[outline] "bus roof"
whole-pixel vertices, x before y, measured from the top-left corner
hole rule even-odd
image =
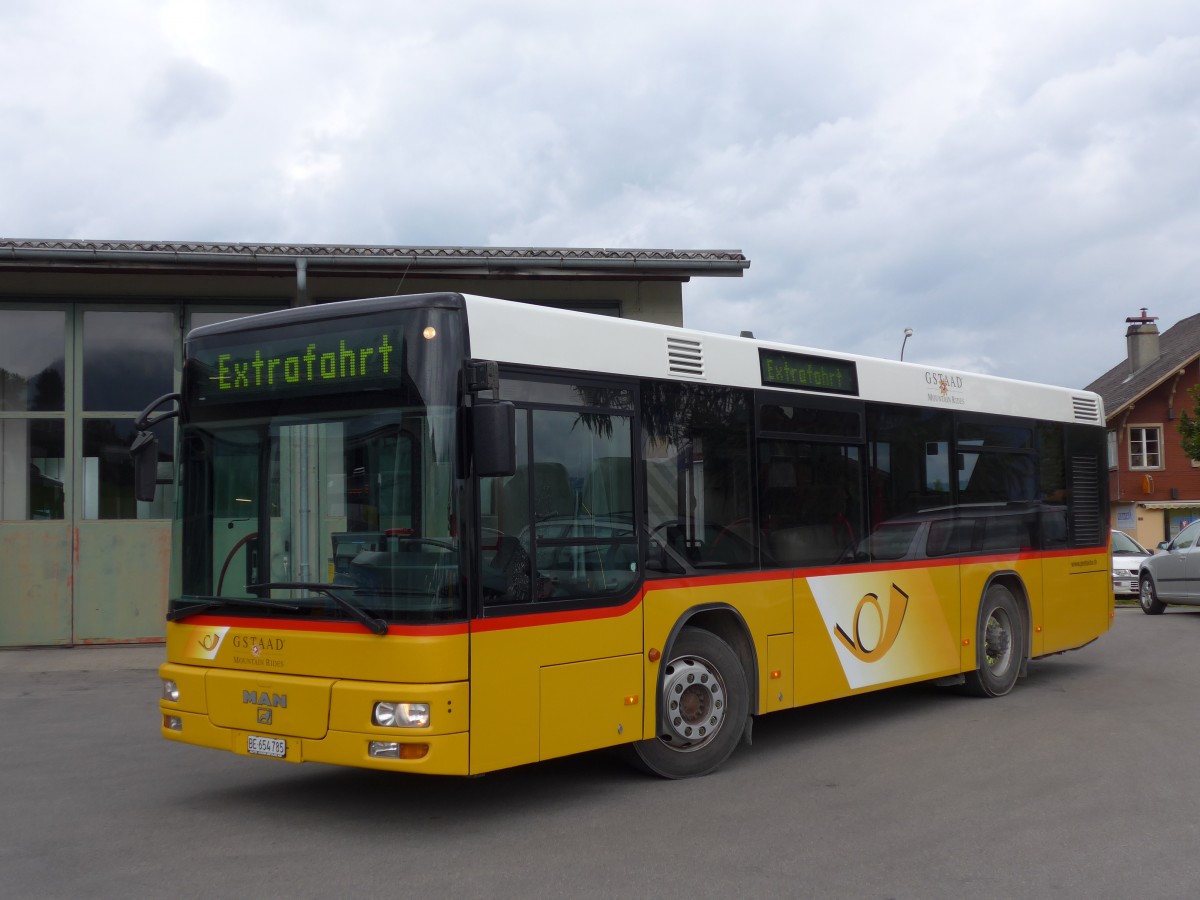
[[[259,327],[279,327],[328,318],[423,306],[466,307],[471,356],[518,365],[774,390],[795,395],[852,395],[864,400],[1103,426],[1103,402],[1096,393],[949,369],[638,321],[478,296],[441,292],[433,294],[394,296],[301,307],[242,318],[196,329],[188,337],[209,338]],[[764,379],[765,359],[790,359],[798,357],[826,372],[854,371],[854,390],[807,389]]]
[[[1096,425],[1105,423],[1101,397],[1089,392],[949,369],[779,343],[481,297],[466,296],[472,356],[525,365],[778,390],[799,395],[828,393],[764,383],[763,353],[796,354],[834,364],[853,363],[857,373],[857,396],[864,400]]]

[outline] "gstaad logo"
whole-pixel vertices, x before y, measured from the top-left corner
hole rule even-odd
[[[925,378],[927,384],[938,389],[940,393],[944,395],[948,393],[952,390],[961,390],[963,387],[963,380],[961,376],[953,375],[930,371],[926,371]]]
[[[840,624],[835,624],[833,634],[857,659],[869,663],[878,661],[890,650],[897,640],[908,604],[909,596],[896,585],[892,583],[886,616],[877,594],[871,593],[865,594],[857,605],[853,618],[852,638]]]
[[[234,635],[232,639],[232,646],[238,649],[249,649],[254,655],[258,655],[265,651],[282,651],[284,647],[284,639],[255,636],[239,635]]]

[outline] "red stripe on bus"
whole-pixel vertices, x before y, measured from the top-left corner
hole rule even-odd
[[[681,589],[726,584],[737,584],[781,580],[787,580],[855,573],[933,568],[1032,561],[1103,554],[1107,557],[1108,547],[1087,549],[1072,548],[1067,550],[1039,551],[1030,550],[971,556],[953,556],[940,559],[897,560],[872,563],[853,563],[708,576],[702,575],[647,581],[645,591]]]
[[[598,620],[623,616],[635,609],[643,601],[645,587],[629,601],[619,606],[595,608],[594,607],[555,612],[551,611],[472,620],[471,625],[471,632],[482,632],[507,630],[545,625]]]

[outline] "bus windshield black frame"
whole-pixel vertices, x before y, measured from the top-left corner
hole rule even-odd
[[[464,619],[467,613],[459,528],[463,493],[457,464],[461,374],[466,340],[461,298],[425,297],[419,303],[398,298],[339,305],[339,315],[324,315],[319,307],[224,323],[195,331],[187,341],[181,414],[178,526],[169,617],[192,611],[223,616],[348,622],[378,619],[390,625]]]

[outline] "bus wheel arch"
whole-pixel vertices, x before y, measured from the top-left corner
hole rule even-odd
[[[977,667],[965,675],[964,690],[969,694],[985,697],[1000,697],[1009,693],[1024,670],[1031,651],[1031,619],[1028,598],[1020,578],[1014,573],[1000,573],[989,580],[981,596],[974,637]]]
[[[732,609],[719,607],[693,611],[681,619],[673,630],[660,669],[655,692],[657,736],[629,745],[635,763],[641,768],[659,776],[675,779],[709,774],[726,761],[741,740],[752,712],[756,667],[753,643],[742,619]]]

